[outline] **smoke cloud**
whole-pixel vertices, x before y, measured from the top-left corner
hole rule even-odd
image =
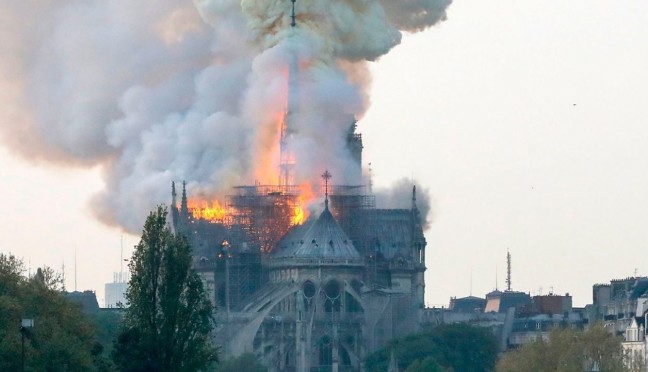
[[[102,165],[106,187],[93,201],[93,209],[101,220],[136,232],[150,209],[157,203],[168,202],[170,181],[187,179],[189,192],[218,196],[235,184],[277,181],[268,177],[277,167],[278,120],[285,111],[287,96],[287,68],[296,56],[299,70],[300,111],[295,115],[293,149],[297,162],[295,173],[296,180],[317,179],[317,171],[323,164],[336,173],[337,180],[350,182],[349,159],[344,140],[352,118],[361,118],[369,104],[368,90],[370,82],[366,62],[377,59],[399,43],[403,31],[419,31],[445,19],[450,0],[340,0],[328,1],[298,0],[296,4],[297,28],[290,28],[290,0],[133,0],[42,0],[30,1],[8,0],[0,3],[0,125],[3,142],[14,151],[34,161],[85,166]]]
[[[413,186],[416,186],[415,204],[420,214],[424,229],[427,229],[432,222],[433,218],[432,213],[432,200],[428,189],[421,186],[418,182],[408,179],[400,179],[387,188],[382,188],[375,190],[376,202],[381,208],[394,209],[407,209],[412,207]]]

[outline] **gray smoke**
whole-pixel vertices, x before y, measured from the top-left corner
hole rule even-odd
[[[296,178],[303,181],[318,179],[311,170],[325,164],[344,180],[350,162],[343,143],[351,117],[361,118],[369,105],[368,90],[370,79],[365,62],[379,58],[401,41],[401,30],[418,31],[444,19],[449,0],[341,0],[329,1],[297,0],[297,29],[289,27],[290,0],[141,0],[136,2],[123,0],[43,0],[29,1],[7,0],[0,3],[0,125],[3,141],[14,151],[33,161],[103,167],[106,187],[91,203],[100,220],[137,232],[144,217],[155,204],[168,201],[170,181],[187,179],[189,192],[218,196],[234,184],[269,181],[267,169],[277,169],[277,118],[283,114],[287,97],[286,70],[295,54],[298,60],[301,107],[294,124],[296,129],[293,150],[297,159]]]
[[[415,203],[416,207],[419,211],[424,229],[427,229],[432,222],[433,218],[432,213],[432,200],[428,189],[423,187],[417,182],[410,179],[400,179],[387,188],[379,188],[374,190],[376,197],[376,203],[380,208],[393,209],[407,209],[412,207],[413,186],[416,186],[416,198]]]

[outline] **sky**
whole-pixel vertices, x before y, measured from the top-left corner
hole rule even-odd
[[[447,306],[450,296],[484,296],[489,290],[505,288],[507,249],[512,255],[512,289],[532,293],[570,293],[578,307],[591,302],[591,285],[634,275],[648,275],[648,263],[641,259],[648,240],[646,225],[648,178],[648,103],[648,3],[642,0],[500,1],[460,0],[449,6],[447,20],[425,31],[405,36],[401,44],[369,66],[373,76],[370,108],[358,125],[364,141],[363,161],[371,164],[374,186],[386,186],[402,178],[415,178],[432,197],[432,223],[427,233],[426,303],[431,306]],[[87,204],[104,186],[101,167],[55,166],[45,162],[27,161],[0,144],[1,203],[7,212],[0,215],[1,251],[16,254],[32,269],[44,264],[65,269],[67,289],[87,289],[95,290],[103,306],[103,286],[120,267],[121,237],[126,258],[139,238],[96,221]]]

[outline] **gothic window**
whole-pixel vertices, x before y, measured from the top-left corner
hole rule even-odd
[[[321,337],[319,343],[319,366],[328,366],[332,365],[332,340],[328,335],[324,335],[326,336]]]
[[[341,347],[340,350],[340,361],[342,365],[350,366],[351,364],[351,359],[348,352],[347,353],[346,347]]]
[[[315,285],[312,281],[308,280],[306,281],[305,281],[302,287],[303,292],[305,297],[309,299],[313,298],[314,294],[315,296],[316,289]]]
[[[325,301],[325,312],[340,312],[340,301],[341,287],[338,281],[334,280],[329,280],[331,281],[327,282],[324,288],[324,293],[326,298]]]
[[[303,283],[302,287],[302,291],[304,296],[303,300],[304,304],[304,310],[307,312],[311,311],[310,310],[310,305],[312,302],[313,296],[314,298],[316,291],[316,287],[315,285],[312,281],[308,280]]]

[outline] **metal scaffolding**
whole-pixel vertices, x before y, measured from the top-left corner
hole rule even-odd
[[[235,193],[229,196],[229,205],[232,209],[232,220],[246,232],[251,245],[257,245],[263,253],[270,253],[275,245],[288,230],[297,223],[295,219],[300,211],[300,205],[299,201],[300,191],[299,187],[294,185],[257,185],[255,186],[238,186],[234,188]]]

